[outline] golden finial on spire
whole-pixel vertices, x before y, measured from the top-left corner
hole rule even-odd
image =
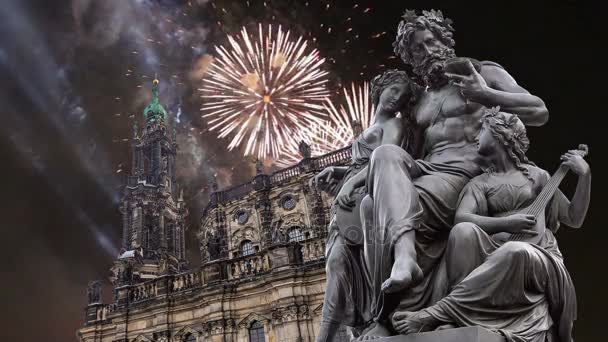
[[[155,77],[153,81],[153,84],[158,85],[159,83],[159,81],[157,77],[157,73],[155,73]]]

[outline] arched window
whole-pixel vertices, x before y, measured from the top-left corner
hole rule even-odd
[[[185,342],[196,342],[196,336],[190,333],[188,333],[183,340]]]
[[[288,231],[289,241],[290,242],[299,242],[304,240],[304,236],[300,228],[298,227],[294,227]]]
[[[265,342],[264,325],[260,322],[258,321],[254,321],[251,325],[249,329],[249,342]]]
[[[241,247],[242,256],[246,256],[249,255],[254,254],[254,250],[252,242],[248,240],[246,240],[242,242]]]

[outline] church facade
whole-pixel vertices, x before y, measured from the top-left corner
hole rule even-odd
[[[144,111],[146,124],[141,131],[134,126],[132,170],[125,187],[120,210],[123,216],[123,250],[111,269],[112,303],[101,303],[101,282],[91,282],[88,291],[88,305],[85,310],[85,325],[76,333],[80,342],[124,342],[147,341],[313,342],[319,327],[325,284],[325,243],[331,198],[308,184],[313,175],[327,166],[344,164],[350,160],[350,149],[346,148],[323,156],[311,158],[304,148],[302,162],[267,175],[258,164],[257,174],[251,181],[229,189],[219,190],[215,184],[208,204],[203,211],[197,235],[202,261],[201,266],[189,267],[185,255],[185,218],[188,212],[175,176],[176,141],[174,131],[170,130],[166,112],[158,100],[158,80],[153,83],[154,100]],[[337,338],[347,338],[343,329]]]

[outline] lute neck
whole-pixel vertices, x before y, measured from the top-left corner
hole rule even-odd
[[[561,182],[567,173],[568,167],[562,163],[557,170],[545,185],[540,193],[536,198],[532,204],[528,208],[528,214],[533,215],[536,219],[542,213],[543,213],[547,205],[557,190]]]

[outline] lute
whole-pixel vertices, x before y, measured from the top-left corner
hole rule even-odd
[[[509,233],[505,232],[499,233],[493,235],[494,239],[504,242],[509,241],[521,241],[536,244],[540,242],[545,233],[546,226],[545,209],[553,197],[559,186],[569,169],[563,162],[557,170],[547,182],[539,194],[529,206],[523,209],[504,213],[500,216],[506,216],[519,213],[519,214],[532,215],[536,220],[536,224],[531,230],[537,233],[536,235],[524,233]],[[570,151],[583,157],[588,154],[588,145],[580,144],[577,150]]]

